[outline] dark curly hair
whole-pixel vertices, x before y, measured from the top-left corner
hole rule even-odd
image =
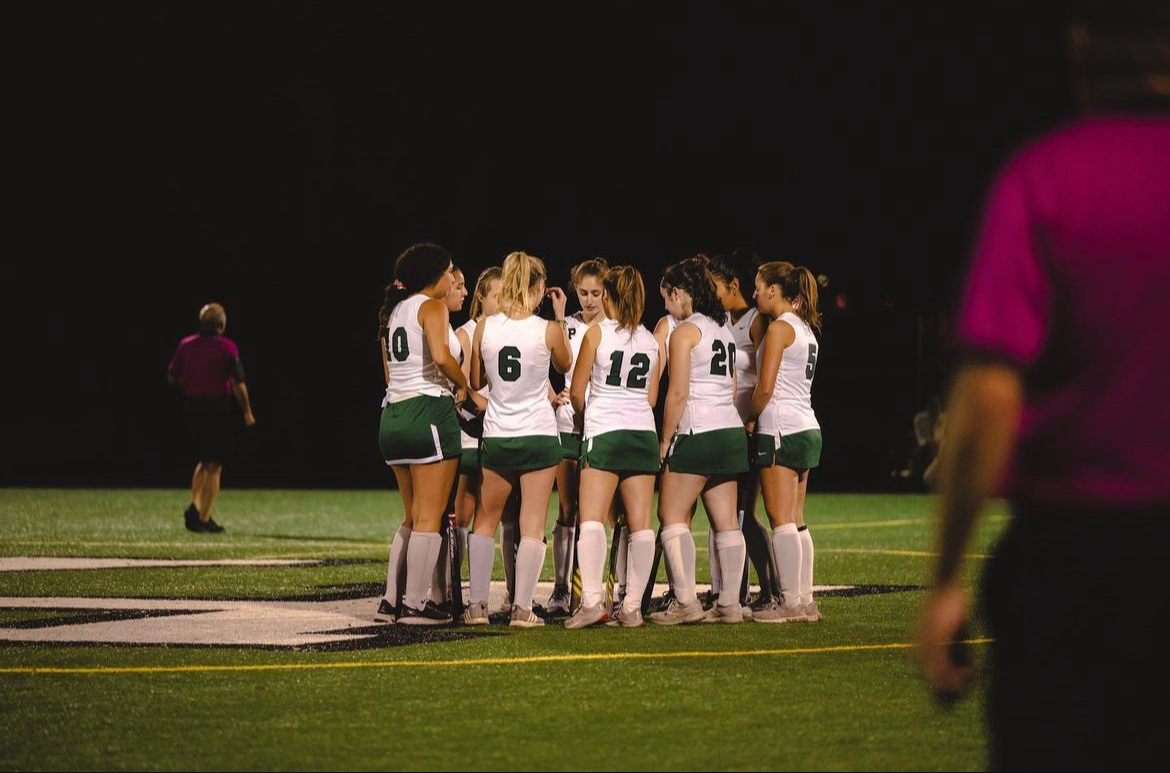
[[[737,279],[739,284],[739,290],[749,305],[753,305],[754,283],[760,264],[760,259],[753,251],[744,249],[737,249],[729,255],[717,255],[708,263],[708,269],[714,277],[728,285]]]
[[[378,336],[381,340],[387,336],[387,326],[394,307],[400,302],[437,282],[453,263],[451,254],[441,246],[431,243],[418,243],[400,253],[395,262],[395,280],[386,286],[384,302],[379,313],[379,324]]]
[[[696,256],[667,267],[663,273],[660,286],[668,292],[677,287],[691,295],[693,311],[705,315],[720,325],[725,324],[728,315],[717,297],[713,277],[707,268],[708,260],[705,256]]]

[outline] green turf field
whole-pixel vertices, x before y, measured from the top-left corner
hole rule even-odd
[[[683,769],[982,770],[985,754],[978,695],[948,712],[935,707],[915,673],[906,644],[922,591],[902,590],[864,595],[821,597],[824,621],[814,624],[714,626],[568,631],[556,626],[517,632],[502,626],[441,632],[425,643],[410,643],[383,631],[373,643],[347,649],[188,645],[150,646],[0,641],[0,765],[5,770],[422,769]],[[229,530],[223,535],[189,534],[181,521],[188,496],[182,491],[46,490],[0,489],[0,556],[166,559],[328,559],[310,566],[217,566],[0,571],[0,630],[26,630],[161,613],[88,612],[55,607],[26,608],[10,597],[57,597],[212,600],[300,600],[359,598],[380,593],[389,539],[402,515],[395,492],[224,491],[215,518]],[[930,551],[930,498],[917,496],[812,495],[806,513],[816,543],[816,585],[922,586]],[[971,570],[977,572],[1006,515],[996,507],[973,540]],[[700,582],[707,578],[704,517],[695,519]],[[191,617],[214,628],[214,611]],[[543,579],[552,579],[551,555]]]

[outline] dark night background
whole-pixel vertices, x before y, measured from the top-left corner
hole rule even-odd
[[[380,487],[390,479],[377,451],[376,428],[383,385],[374,323],[395,254],[416,240],[434,240],[450,248],[469,277],[518,248],[544,258],[559,284],[573,263],[595,255],[641,267],[651,293],[647,324],[663,313],[655,288],[662,267],[695,252],[750,247],[766,259],[790,259],[830,278],[814,402],[825,432],[825,454],[813,484],[818,490],[883,490],[912,447],[911,417],[946,386],[946,320],[973,237],[983,197],[999,163],[1022,141],[1073,116],[1064,50],[1064,10],[1057,4],[792,3],[575,5],[298,3],[135,5],[79,11],[54,6],[43,19],[13,28],[38,34],[19,65],[26,203],[34,203],[46,221],[27,219],[38,234],[4,262],[6,307],[10,313],[0,481],[6,484],[188,485],[191,466],[181,442],[180,399],[165,383],[166,364],[179,338],[194,331],[199,306],[216,299],[229,310],[228,335],[240,344],[258,421],[243,459],[225,471],[224,486]]]

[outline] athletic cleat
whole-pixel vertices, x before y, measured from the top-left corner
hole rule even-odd
[[[812,600],[803,606],[803,611],[805,612],[808,622],[817,622],[823,620],[817,604],[815,600]]]
[[[548,616],[568,615],[570,612],[570,596],[568,588],[563,586],[557,586],[554,590],[545,607]]]
[[[511,596],[510,594],[505,594],[502,604],[490,614],[495,615],[510,615],[513,606]]]
[[[203,525],[203,531],[210,533],[223,533],[226,529],[214,521],[214,519],[209,518]]]
[[[530,628],[545,626],[545,622],[541,617],[537,616],[533,610],[524,608],[518,605],[513,605],[510,615],[510,620],[509,624],[511,627]]]
[[[614,613],[606,623],[607,627],[615,627],[630,628],[643,627],[645,622],[639,609],[627,612],[623,605]]]
[[[395,623],[398,616],[395,606],[386,599],[382,598],[374,618],[384,620],[389,623]]]
[[[428,600],[422,609],[414,609],[404,604],[397,620],[398,624],[411,625],[443,625],[451,622],[452,618],[437,607],[433,602]]]
[[[651,600],[649,604],[649,612],[655,612],[662,611],[669,607],[675,598],[673,589],[668,589],[662,596]]]
[[[723,623],[727,624],[740,623],[744,622],[744,615],[741,606],[737,603],[728,605],[717,604],[707,611],[702,621],[705,623]]]
[[[468,605],[464,611],[462,617],[462,622],[466,625],[485,625],[489,623],[489,619],[488,610],[486,602],[475,602]]]
[[[660,625],[673,625],[697,622],[703,619],[706,613],[697,598],[689,604],[683,604],[674,598],[665,610],[651,614],[651,621]]]
[[[199,514],[194,504],[192,502],[184,512],[185,525],[188,530],[194,532],[204,532],[203,525],[199,518]]]
[[[753,618],[754,622],[769,623],[803,622],[808,620],[803,608],[797,605],[784,604],[773,600],[767,608],[754,611]]]
[[[718,603],[719,593],[709,590],[697,595],[697,597],[701,605],[706,609],[713,609]]]
[[[750,606],[753,614],[757,611],[763,610],[768,608],[775,603],[775,597],[770,593],[766,593],[760,592]]]
[[[575,614],[563,624],[566,629],[577,629],[586,627],[607,621],[611,616],[606,604],[603,602],[590,607],[581,606]]]

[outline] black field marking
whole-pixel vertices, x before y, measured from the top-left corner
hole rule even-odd
[[[31,629],[123,621],[184,615],[206,614],[215,610],[184,610],[180,609],[170,610],[85,610],[36,608],[40,611],[48,611],[60,613],[56,616],[14,621],[0,621],[0,628],[19,629]]]
[[[366,634],[364,639],[295,646],[255,644],[198,644],[65,641],[2,641],[0,646],[25,649],[53,648],[58,649],[85,647],[108,649],[188,649],[211,650],[245,650],[275,652],[309,652],[318,653],[351,652],[392,648],[417,644],[455,642],[497,637],[508,637],[510,633],[505,626],[479,626],[473,627],[451,624],[439,626],[410,626],[386,624],[361,628],[345,629],[338,631],[324,631],[320,633]]]
[[[371,638],[353,641],[341,641],[292,647],[293,651],[318,652],[339,652],[368,650],[431,643],[453,642],[510,635],[506,630],[490,630],[484,626],[465,626],[452,624],[437,626],[417,626],[394,624],[333,631],[323,631],[319,633],[366,634]]]
[[[889,585],[869,584],[819,591],[815,593],[815,597],[854,597],[870,595],[877,595],[904,592],[924,590],[924,586],[912,585]]]
[[[50,610],[50,617],[0,623],[0,640],[20,646],[105,646],[219,648],[334,652],[373,649],[422,643],[459,641],[503,634],[503,626],[487,629],[457,625],[433,626],[386,625],[373,617],[382,588],[380,584],[327,586],[324,593],[293,599],[190,599],[11,597],[3,599],[4,607]],[[870,585],[858,586],[825,586],[816,593],[823,597],[850,597],[921,590],[918,585]],[[503,591],[502,582],[493,585],[494,605],[498,610]],[[507,615],[496,615],[491,621],[507,624]]]
[[[259,599],[243,598],[232,598],[233,601],[250,601],[254,600],[300,602],[325,601],[341,601],[380,596],[384,593],[386,586],[385,581],[380,583],[353,583],[316,586],[320,592]],[[378,561],[377,563],[383,564],[386,562]]]

